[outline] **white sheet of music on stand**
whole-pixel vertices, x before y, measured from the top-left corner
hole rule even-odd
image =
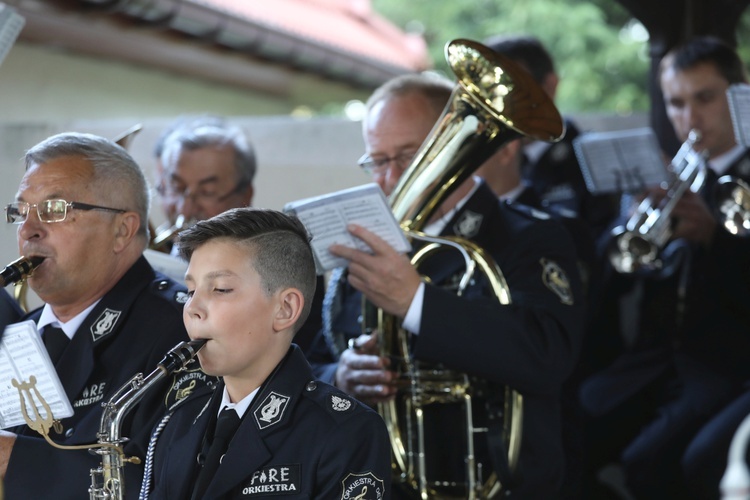
[[[727,91],[727,96],[734,129],[736,142],[740,145],[746,147],[750,147],[750,85],[744,84],[734,84],[729,87]]]
[[[574,147],[588,190],[593,194],[638,191],[646,187],[656,186],[667,180],[668,174],[655,134],[649,127],[615,132],[585,133],[574,140]]]
[[[0,64],[1,64],[13,45],[25,23],[24,18],[18,14],[15,10],[3,2],[0,2]]]
[[[284,207],[284,211],[295,214],[306,227],[312,238],[311,243],[318,273],[321,274],[336,267],[345,267],[348,262],[331,254],[328,249],[332,244],[339,244],[364,251],[372,250],[362,241],[351,235],[347,229],[347,225],[353,223],[364,227],[379,236],[399,252],[409,252],[411,247],[394,216],[380,187],[375,182],[316,197],[290,202]]]
[[[18,389],[12,385],[12,379],[22,382],[29,382],[31,375],[35,376],[37,389],[49,406],[55,419],[60,419],[72,416],[74,411],[39,334],[34,321],[25,321],[7,326],[0,341],[0,429],[18,426],[26,423],[23,417]],[[34,401],[41,415],[47,416],[39,401]],[[33,409],[27,400],[27,411],[30,417],[34,419]]]

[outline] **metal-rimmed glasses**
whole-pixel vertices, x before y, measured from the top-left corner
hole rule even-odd
[[[388,165],[392,163],[402,172],[406,170],[416,154],[416,151],[408,151],[397,154],[393,157],[372,158],[369,154],[365,154],[358,160],[358,164],[363,170],[369,174],[382,175],[386,172]]]
[[[176,186],[160,184],[157,188],[157,192],[163,197],[169,199],[189,199],[201,204],[216,204],[224,202],[232,196],[239,193],[249,185],[249,181],[241,180],[231,190],[224,194],[220,194],[212,191],[207,188],[202,187],[195,191],[192,191],[185,188],[180,188]]]
[[[6,222],[14,224],[21,224],[26,220],[31,209],[36,208],[37,214],[41,222],[50,223],[61,222],[65,220],[69,209],[75,209],[87,211],[92,210],[100,210],[118,213],[123,213],[127,212],[126,210],[100,206],[77,202],[71,202],[61,199],[49,199],[36,204],[30,204],[26,202],[15,202],[8,204],[5,208],[6,218]]]

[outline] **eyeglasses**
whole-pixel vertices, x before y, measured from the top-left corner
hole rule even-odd
[[[373,158],[368,154],[363,155],[358,161],[358,165],[368,174],[383,175],[386,171],[389,164],[392,163],[401,171],[406,170],[416,154],[416,151],[406,151],[392,157]]]
[[[94,210],[100,210],[118,213],[125,213],[125,210],[94,205],[78,202],[70,202],[60,199],[53,199],[43,201],[37,204],[30,204],[26,202],[15,202],[8,204],[5,208],[7,223],[20,224],[26,220],[31,209],[35,207],[40,221],[47,223],[53,223],[65,221],[69,209],[75,209],[87,211]]]
[[[184,200],[189,198],[198,203],[205,204],[217,204],[225,201],[232,196],[238,193],[248,186],[248,181],[240,181],[228,192],[221,195],[214,192],[207,188],[201,188],[195,192],[191,191],[186,188],[182,188],[172,185],[165,186],[164,184],[157,185],[157,192],[163,197],[172,199],[179,198]]]

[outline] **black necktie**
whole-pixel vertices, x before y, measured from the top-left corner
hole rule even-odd
[[[69,339],[62,329],[48,325],[44,328],[43,335],[43,340],[53,364],[56,364],[70,341]]]
[[[198,474],[193,492],[192,499],[201,499],[206,490],[221,462],[221,458],[225,453],[231,440],[240,424],[240,419],[237,413],[234,409],[224,408],[220,413],[217,420],[213,437],[211,443],[205,456],[205,461],[201,469]]]

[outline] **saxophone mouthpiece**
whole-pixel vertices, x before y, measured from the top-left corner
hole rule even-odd
[[[209,340],[205,339],[195,339],[197,340],[192,340],[187,343],[195,350],[196,354],[201,349],[202,349],[207,342]]]
[[[44,261],[43,257],[34,256],[36,257],[21,257],[7,265],[0,273],[0,286],[4,287],[9,284],[18,282],[23,280],[30,276],[35,268]]]
[[[169,351],[159,365],[169,373],[184,369],[194,358],[207,341],[203,339],[181,342]]]

